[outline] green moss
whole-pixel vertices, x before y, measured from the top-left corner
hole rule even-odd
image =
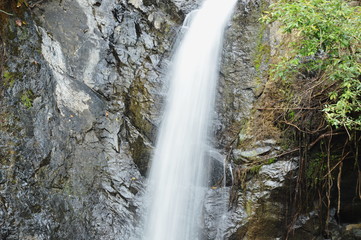
[[[33,92],[31,90],[27,90],[23,92],[20,98],[22,104],[27,108],[31,108],[33,105],[33,101],[35,97],[34,96]]]
[[[264,159],[266,160],[257,159],[260,161],[256,164],[255,164],[248,169],[248,173],[253,174],[251,175],[255,175],[258,174],[263,165],[269,165],[274,163],[278,160],[275,158],[270,158],[268,159]]]
[[[254,67],[255,71],[254,79],[255,87],[254,92],[257,98],[263,93],[268,73],[268,64],[271,58],[271,47],[268,40],[269,30],[268,26],[264,23],[260,23],[258,27],[258,31],[254,37],[254,41],[256,44],[253,51],[252,58],[252,63]],[[261,13],[265,7],[265,2],[261,2]]]
[[[275,158],[272,158],[268,159],[267,163],[268,165],[271,164],[275,163],[277,159]]]
[[[20,41],[27,41],[25,40],[29,39],[30,35],[29,30],[27,28],[23,27],[21,28],[17,28],[17,35]]]
[[[1,84],[2,87],[13,87],[15,83],[17,80],[21,80],[23,76],[21,72],[12,72],[4,70],[2,76],[2,80],[3,80]]]
[[[253,203],[251,201],[247,201],[245,205],[246,205],[245,207],[246,213],[249,217],[250,216],[254,213],[253,210]]]
[[[266,40],[265,39],[265,35],[268,28],[266,23],[261,22],[257,36],[256,43],[255,53],[253,57],[253,63],[255,68],[257,72],[261,69],[262,63],[266,63],[269,61],[270,57],[270,50],[271,50],[270,46]],[[264,12],[268,6],[265,1],[261,1],[260,12]]]
[[[263,23],[259,29],[259,31],[258,36],[256,41],[257,43],[255,52],[253,60],[254,68],[255,66],[256,71],[259,71],[263,62],[268,62],[270,58],[270,51],[271,49],[269,44],[264,42],[265,33],[267,29],[267,28],[266,24]]]
[[[5,87],[13,87],[13,85],[14,85],[17,74],[18,73],[16,73],[5,71],[3,74],[3,81],[2,85]]]
[[[149,138],[151,138],[155,130],[153,125],[144,117],[144,113],[151,107],[150,95],[147,89],[144,85],[145,84],[144,80],[140,79],[136,79],[133,83],[129,90],[129,92],[126,97],[126,104],[128,109],[128,113],[132,121],[132,124],[136,127]]]
[[[270,58],[270,46],[267,44],[259,44],[257,48],[257,53],[254,60],[254,64],[257,71],[260,69],[262,62],[268,62]]]
[[[256,165],[251,167],[249,170],[250,173],[253,174],[258,174],[260,170],[263,165],[261,163],[260,165]]]

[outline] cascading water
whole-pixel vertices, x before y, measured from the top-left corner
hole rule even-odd
[[[200,219],[202,206],[202,202],[207,185],[208,173],[208,165],[205,158],[209,124],[214,102],[216,83],[218,78],[220,51],[222,47],[223,32],[237,0],[206,0],[200,9],[193,13],[190,20],[190,25],[185,28],[186,32],[177,49],[170,72],[170,86],[163,120],[161,126],[149,176],[147,215],[145,222],[144,240],[194,240],[199,238]]]

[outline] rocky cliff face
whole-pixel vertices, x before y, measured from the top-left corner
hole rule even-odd
[[[4,70],[2,82],[1,117],[1,233],[2,239],[129,239],[135,230],[139,216],[139,197],[143,188],[143,178],[141,174],[145,172],[161,108],[163,72],[183,14],[174,3],[147,4],[140,1],[54,1],[34,3],[33,7],[8,18],[4,31],[7,35],[5,48],[8,56]]]
[[[139,226],[138,221],[141,216],[140,197],[144,187],[144,178],[160,118],[160,113],[166,87],[165,72],[170,60],[170,53],[185,15],[198,6],[196,1],[115,1],[69,0],[57,2],[52,1],[30,2],[31,9],[24,9],[9,17],[4,28],[7,56],[2,82],[1,120],[1,235],[3,239],[131,239]],[[257,94],[254,79],[258,73],[252,65],[259,33],[257,19],[261,2],[240,2],[227,35],[219,94],[218,111],[215,122],[218,152],[225,154],[231,143],[238,135],[240,124],[248,115]]]
[[[180,26],[186,14],[197,7],[200,1],[192,0],[75,0],[56,1],[28,1],[28,7],[7,1],[0,6],[13,15],[0,18],[4,22],[1,36],[5,62],[2,68],[0,110],[0,239],[14,240],[21,239],[139,239],[139,220],[142,215],[141,197],[144,189],[146,171],[161,117],[161,110],[167,84],[165,76],[170,60],[171,50],[180,31]],[[269,32],[258,20],[266,2],[259,0],[238,2],[232,22],[226,32],[214,127],[216,159],[226,159],[231,166],[247,160],[251,155],[273,154],[279,150],[272,139],[264,139],[257,144],[244,148],[239,147],[239,141],[248,137],[239,133],[252,114],[252,107],[262,93],[265,81],[264,72],[267,68]],[[257,177],[247,178],[247,187],[240,189],[236,186],[237,168],[233,168],[234,181],[229,180],[227,188],[217,186],[209,191],[205,206],[205,239],[214,239],[217,235],[217,225],[213,219],[221,219],[213,209],[224,208],[222,204],[231,198],[233,205],[227,213],[222,227],[228,239],[275,239],[283,236],[285,229],[277,227],[284,222],[286,201],[284,194],[297,164],[292,160],[273,163],[260,167]],[[215,160],[212,185],[223,179],[223,171]]]

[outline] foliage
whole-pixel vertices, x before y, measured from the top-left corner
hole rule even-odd
[[[274,75],[286,81],[292,76],[299,74],[306,74],[315,78],[318,78],[319,82],[331,82],[332,87],[329,91],[329,99],[324,105],[324,111],[326,118],[330,124],[336,127],[343,126],[350,130],[361,130],[361,50],[361,7],[350,7],[347,2],[343,0],[281,0],[270,6],[270,10],[260,19],[263,21],[269,23],[276,21],[280,22],[282,30],[287,34],[292,34],[292,40],[286,44],[292,53],[287,56],[273,67]]]

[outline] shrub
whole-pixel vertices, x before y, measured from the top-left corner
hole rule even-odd
[[[287,43],[287,49],[291,49],[291,54],[275,65],[273,69],[274,75],[285,80],[291,77],[295,74],[308,73],[308,75],[316,75],[320,81],[327,81],[332,82],[333,88],[328,92],[329,96],[329,100],[324,104],[323,109],[326,118],[330,124],[336,127],[344,127],[349,130],[361,130],[361,14],[361,7],[353,7],[343,0],[293,0],[295,1],[280,0],[270,6],[270,10],[260,20],[269,23],[276,21],[280,22],[282,30],[295,36],[291,41]]]

